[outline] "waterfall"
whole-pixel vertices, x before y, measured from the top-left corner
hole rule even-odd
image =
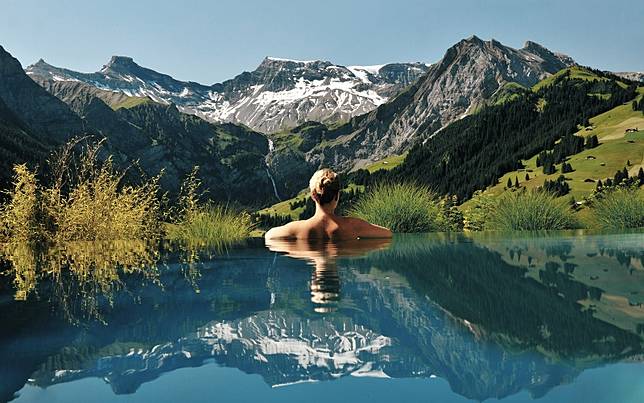
[[[279,201],[281,201],[282,200],[278,192],[275,180],[270,171],[270,168],[268,163],[270,155],[273,152],[274,148],[274,144],[272,140],[268,139],[269,152],[266,156],[265,160],[265,164],[266,166],[265,170],[272,184],[274,194]]]

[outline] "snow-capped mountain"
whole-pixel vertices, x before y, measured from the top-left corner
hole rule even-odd
[[[568,56],[553,52],[534,42],[528,41],[520,50],[507,46],[493,39],[487,42],[473,35],[449,48],[441,60],[430,66],[426,74],[397,96],[368,114],[357,117],[338,127],[319,127],[315,132],[320,139],[332,140],[332,144],[324,143],[324,147],[299,147],[310,169],[296,167],[296,171],[308,173],[322,166],[332,166],[340,170],[348,170],[363,167],[369,163],[389,156],[405,153],[416,141],[426,139],[442,127],[461,118],[487,104],[510,82],[527,88],[562,69],[575,64],[574,60]],[[277,154],[271,162],[274,166],[280,166],[280,183],[285,183],[285,177],[296,177],[298,173],[287,169],[279,159],[284,157]],[[299,183],[292,189],[301,189],[307,178],[299,178]],[[302,137],[306,134],[297,128],[292,130],[293,135]]]
[[[337,122],[371,111],[388,100],[405,87],[413,83],[428,70],[428,65],[421,63],[397,63],[373,66],[339,66],[326,61],[300,61],[268,57],[252,72],[244,72],[232,79],[210,86],[197,83],[180,81],[169,76],[138,65],[129,57],[115,56],[97,73],[81,73],[49,65],[42,59],[27,68],[26,72],[36,81],[47,88],[54,82],[82,82],[101,90],[124,94],[133,97],[146,97],[160,103],[174,104],[183,112],[194,114],[213,122],[230,122],[245,125],[255,130],[269,133],[296,126],[306,121]]]
[[[616,72],[615,74],[620,77],[635,81],[644,82],[644,72]]]

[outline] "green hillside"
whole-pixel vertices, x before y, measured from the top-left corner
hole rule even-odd
[[[134,97],[129,97],[122,101],[114,104],[110,104],[110,106],[113,110],[117,110],[121,108],[128,108],[126,109],[132,108],[136,106],[150,102],[154,102],[150,98],[146,97],[138,97],[132,96]]]
[[[364,168],[371,173],[375,172],[379,170],[389,170],[394,168],[399,165],[403,162],[405,158],[407,153],[400,155],[394,155],[375,162]]]
[[[541,81],[532,87],[532,89],[535,93],[544,88],[554,84],[565,77],[572,80],[593,81],[591,80],[610,81],[610,78],[601,76],[596,72],[584,67],[578,66],[574,66],[562,70]],[[621,83],[624,88],[626,86],[622,83]]]
[[[564,174],[566,181],[570,187],[569,195],[578,200],[591,193],[596,187],[596,180],[604,180],[609,177],[613,177],[616,171],[626,167],[631,175],[635,175],[644,163],[644,114],[640,111],[633,111],[631,103],[629,102],[589,119],[590,125],[579,130],[575,135],[585,137],[596,135],[599,141],[599,147],[588,149],[567,158],[566,162],[570,164],[575,171]],[[557,172],[549,175],[544,174],[542,168],[536,166],[537,154],[522,162],[526,168],[511,171],[499,177],[497,184],[486,189],[484,195],[497,196],[507,191],[506,186],[509,178],[513,183],[517,178],[521,187],[532,189],[543,185],[545,180],[554,180],[562,173],[561,164],[556,165]],[[637,99],[641,100],[644,96],[644,87],[638,87],[639,95]],[[625,133],[627,129],[639,129],[638,132]],[[472,202],[464,202],[464,208]],[[527,181],[526,174],[531,178]]]
[[[300,215],[306,207],[300,206],[291,210],[291,204],[298,204],[309,197],[308,189],[304,189],[295,196],[291,198],[272,205],[257,212],[258,215],[288,216],[293,220],[298,220]],[[389,170],[394,168],[401,164],[405,159],[406,153],[399,155],[394,155],[375,162],[365,167],[368,172],[371,173],[381,170]],[[294,142],[294,136],[286,134],[276,134],[272,136],[276,143],[284,146],[284,142]],[[346,189],[362,190],[364,186],[358,186],[354,184],[349,184]]]
[[[293,209],[290,208],[290,205],[304,200],[309,196],[308,191],[304,190],[294,197],[277,203],[273,205],[257,212],[261,215],[289,216],[290,216],[293,221],[299,219],[299,215],[304,211],[304,206]]]
[[[506,173],[524,169],[525,162],[545,150],[553,150],[548,157],[560,165],[566,157],[584,150],[583,139],[574,135],[583,127],[583,136],[594,134],[594,129],[585,130],[590,125],[589,119],[623,105],[625,109],[618,109],[619,113],[633,113],[631,102],[641,96],[634,84],[611,74],[585,68],[577,67],[556,74],[536,86],[536,90],[516,93],[514,97],[498,104],[485,107],[479,111],[454,122],[443,129],[429,141],[414,146],[399,166],[385,173],[381,172],[374,179],[380,181],[413,181],[430,187],[440,194],[456,195],[459,200],[469,200],[476,191],[497,185],[499,178]],[[609,169],[626,162],[627,157],[622,161],[606,161],[603,166]],[[624,121],[624,116],[615,117],[611,115],[612,120]],[[632,161],[641,159],[635,150]],[[536,163],[527,167],[536,173]],[[612,152],[624,155],[623,150],[619,149]],[[520,181],[525,178],[525,172],[521,171]],[[613,147],[603,146],[606,152]],[[614,176],[615,170],[606,175]],[[624,128],[617,126],[616,132]]]

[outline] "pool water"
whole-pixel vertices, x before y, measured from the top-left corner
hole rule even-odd
[[[638,232],[615,234],[562,232],[542,234],[428,234],[397,236],[392,241],[366,240],[340,243],[275,241],[266,246],[260,238],[218,253],[165,248],[150,250],[144,245],[76,245],[55,253],[19,249],[5,257],[0,287],[0,401],[45,402],[421,402],[501,401],[506,402],[644,402],[644,233]]]

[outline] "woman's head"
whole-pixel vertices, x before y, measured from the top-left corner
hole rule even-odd
[[[325,168],[315,172],[311,178],[309,183],[309,187],[313,199],[321,205],[325,205],[337,200],[340,192],[340,182],[339,177],[336,173],[329,169]]]

